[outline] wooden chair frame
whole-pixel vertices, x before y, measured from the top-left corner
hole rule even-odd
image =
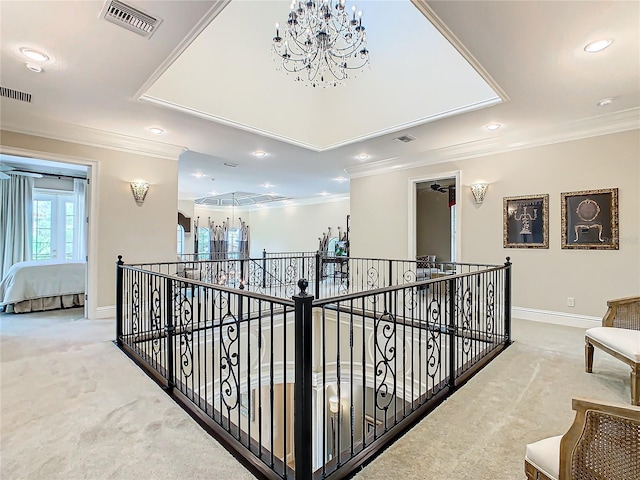
[[[527,480],[572,480],[572,463],[575,459],[576,448],[583,437],[590,434],[585,426],[586,422],[587,412],[593,412],[610,416],[629,421],[637,425],[640,432],[640,407],[634,406],[600,402],[581,398],[573,398],[572,407],[576,412],[573,423],[561,439],[559,457],[559,479],[552,479],[540,472],[531,464],[525,460],[525,472]],[[638,471],[631,473],[639,476],[629,478],[640,478],[640,462],[638,462]],[[639,442],[637,434],[635,437],[631,437],[631,441]],[[637,452],[640,448],[636,442],[634,446]],[[628,439],[620,439],[620,442],[629,441]],[[619,479],[613,476],[611,480]],[[617,445],[613,448],[621,446]]]
[[[610,348],[591,338],[585,336],[585,371],[592,374],[594,351],[594,346],[598,348],[627,364],[631,367],[630,379],[631,387],[631,401],[632,405],[640,405],[640,363],[632,360],[622,355],[618,352]],[[636,297],[629,297],[607,301],[608,309],[602,321],[602,327],[628,328],[634,330],[640,330],[640,315],[636,313],[633,317],[621,315],[619,311],[634,308],[640,311],[640,296]]]

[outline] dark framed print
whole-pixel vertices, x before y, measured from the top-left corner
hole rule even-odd
[[[561,245],[563,249],[619,249],[618,218],[618,188],[603,189],[561,193]]]
[[[503,248],[549,248],[548,217],[549,194],[533,195],[503,198]]]

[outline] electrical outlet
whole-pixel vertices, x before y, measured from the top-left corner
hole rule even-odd
[[[575,299],[572,297],[568,297],[567,300],[567,306],[572,307],[576,306],[575,305]]]

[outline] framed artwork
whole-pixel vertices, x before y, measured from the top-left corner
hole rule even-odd
[[[549,194],[533,195],[503,198],[503,248],[549,248],[548,215]]]
[[[619,249],[618,218],[618,188],[581,191],[565,193],[561,193],[561,245],[563,249]]]

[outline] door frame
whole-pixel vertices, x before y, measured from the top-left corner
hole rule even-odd
[[[88,219],[85,242],[87,261],[85,284],[85,294],[86,298],[84,310],[85,319],[97,319],[98,278],[97,235],[98,170],[99,166],[98,161],[84,158],[39,151],[1,145],[0,151],[5,154],[72,164],[81,165],[87,167],[87,177],[88,181],[85,192],[86,215]]]
[[[424,175],[417,177],[409,177],[408,217],[408,250],[409,258],[415,259],[417,252],[417,183],[432,182],[440,179],[449,178],[455,178],[456,204],[455,243],[455,256],[456,262],[460,262],[461,256],[461,246],[462,242],[460,224],[461,226],[462,210],[460,188],[461,170],[451,171]]]

